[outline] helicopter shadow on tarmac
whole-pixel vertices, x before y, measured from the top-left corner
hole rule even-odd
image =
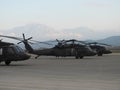
[[[71,56],[72,57],[60,57],[48,56],[41,56],[37,59],[34,59],[38,61],[39,60],[65,60],[63,61],[69,60],[67,61],[71,60],[76,61],[74,60],[78,61],[91,60],[97,59],[102,57],[98,57],[97,55],[92,57],[91,56],[87,56],[83,59],[75,59],[75,58]],[[104,56],[103,55],[103,57],[104,57]]]
[[[17,66],[31,66],[33,65],[23,64],[12,64],[8,66],[8,67]],[[4,66],[7,67],[6,65],[4,64],[0,64],[0,66]]]

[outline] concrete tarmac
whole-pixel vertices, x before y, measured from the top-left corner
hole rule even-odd
[[[84,59],[74,59],[74,57],[59,58],[47,56],[42,56],[37,59],[34,59],[33,57],[29,60],[24,61],[20,62],[12,62],[10,66],[5,66],[4,63],[1,63],[0,66],[0,90],[120,90],[120,54],[112,53],[114,54],[107,55],[101,56],[103,57],[96,56],[88,57],[84,57]]]

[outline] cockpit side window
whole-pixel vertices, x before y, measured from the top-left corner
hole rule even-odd
[[[24,52],[23,49],[17,46],[14,47],[16,52],[19,53],[23,53]]]
[[[23,53],[24,52],[22,48],[18,47],[16,47],[20,50],[19,51]]]

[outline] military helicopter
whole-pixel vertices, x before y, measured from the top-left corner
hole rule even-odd
[[[102,56],[104,54],[108,54],[113,53],[111,51],[106,48],[106,46],[112,46],[110,45],[96,42],[89,42],[91,43],[87,43],[91,48],[92,50],[96,51],[98,56]]]
[[[35,58],[37,58],[42,55],[50,56],[54,56],[58,57],[60,56],[64,57],[69,56],[75,56],[76,59],[81,58],[81,59],[85,56],[93,56],[97,54],[89,47],[85,45],[78,43],[78,41],[73,39],[71,40],[63,41],[65,40],[61,41],[57,40],[58,44],[51,48],[46,48],[45,50],[45,48],[40,50],[36,50],[32,48],[33,47],[29,44],[28,40],[32,39],[32,37],[31,37],[27,39],[25,39],[25,35],[23,33],[23,38],[24,39],[15,37],[0,35],[2,37],[3,37],[11,38],[14,39],[22,41],[18,43],[18,44],[22,42],[24,43],[25,47],[28,52],[29,53],[37,55]],[[41,43],[47,44],[51,45],[49,43],[43,42],[38,42]],[[37,42],[35,40],[31,40],[33,41]]]
[[[87,45],[82,41],[80,41],[73,39],[69,39],[71,40],[63,40],[61,41],[57,40],[58,44],[54,47],[57,48],[65,48],[67,52],[66,54],[68,54],[68,56],[75,56],[76,59],[81,58],[81,59],[85,56],[92,56],[96,55],[96,52],[95,52]]]
[[[30,58],[30,55],[27,55],[24,51],[24,50],[20,48],[20,47],[15,45],[15,44],[7,42],[4,42],[0,40],[0,63],[3,62],[5,62],[6,65],[11,65],[9,64],[13,61],[21,61],[26,60]]]

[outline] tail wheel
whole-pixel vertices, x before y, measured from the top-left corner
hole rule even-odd
[[[10,65],[11,61],[5,61],[5,63],[8,67]]]

